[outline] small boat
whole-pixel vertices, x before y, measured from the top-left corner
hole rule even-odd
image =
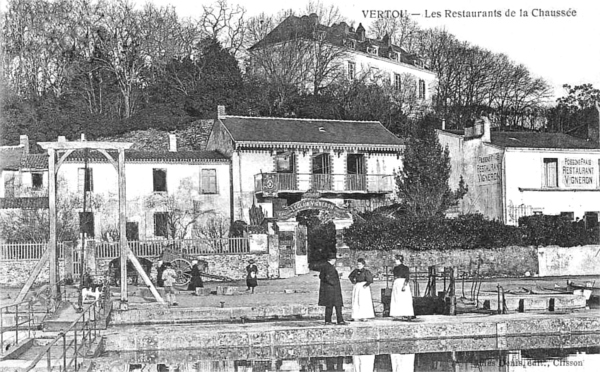
[[[577,285],[567,279],[567,287],[570,292],[571,290],[573,294],[581,294],[585,296],[586,300],[590,300],[592,296],[596,297],[600,297],[600,287],[593,287],[594,283],[587,282],[583,285]]]

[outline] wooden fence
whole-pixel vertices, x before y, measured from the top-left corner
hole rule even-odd
[[[159,257],[166,248],[173,252],[184,256],[205,255],[240,254],[250,252],[248,238],[242,237],[234,238],[206,239],[162,240],[131,241],[127,243],[137,257]],[[36,260],[41,258],[49,243],[41,242],[39,243],[18,243],[0,244],[0,261]],[[86,241],[86,245],[91,246],[92,243],[95,248],[96,258],[114,258],[119,257],[120,248],[119,242],[104,242]],[[64,245],[73,243],[65,242],[57,243],[60,258],[64,258]]]

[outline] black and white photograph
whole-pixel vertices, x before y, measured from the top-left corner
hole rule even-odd
[[[0,0],[0,372],[56,371],[139,372],[518,372],[523,371],[592,372],[600,363],[600,2],[579,0],[513,0],[486,2],[469,0],[373,1],[305,0],[290,3],[273,0]]]

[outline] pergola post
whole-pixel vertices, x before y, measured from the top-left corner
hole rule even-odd
[[[127,277],[127,267],[128,247],[126,233],[126,188],[125,165],[125,158],[124,149],[119,149],[118,158],[118,185],[119,207],[120,258],[121,290],[121,302],[125,304],[128,300]]]
[[[49,189],[49,221],[50,227],[48,247],[49,255],[49,280],[51,291],[51,297],[53,301],[57,299],[60,292],[58,278],[57,266],[58,258],[58,254],[56,242],[56,194],[56,153],[54,149],[48,148],[49,160],[48,185]]]

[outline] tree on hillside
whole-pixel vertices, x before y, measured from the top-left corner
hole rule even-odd
[[[597,126],[597,122],[598,112],[595,105],[600,104],[600,89],[594,88],[592,84],[585,84],[574,86],[566,84],[562,86],[566,90],[567,95],[557,99],[557,105],[547,110],[547,129],[550,131],[560,132],[578,136],[582,138],[587,138],[589,122]]]
[[[452,191],[448,185],[450,173],[450,161],[448,149],[443,149],[437,138],[434,127],[434,117],[426,116],[416,127],[414,135],[409,139],[404,155],[403,166],[396,178],[398,190],[398,196],[401,200],[401,205],[407,214],[419,217],[443,216],[446,211],[465,195],[468,190],[461,177],[458,190]]]

